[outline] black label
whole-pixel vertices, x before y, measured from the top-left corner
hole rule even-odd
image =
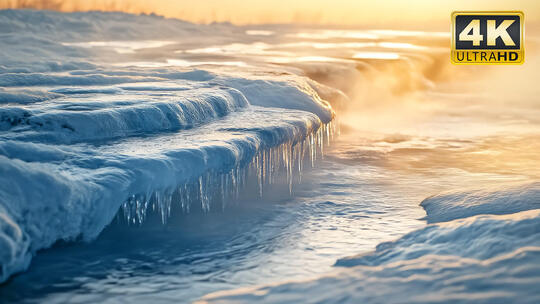
[[[480,49],[485,50],[498,50],[521,49],[521,21],[519,16],[497,15],[457,15],[455,18],[455,50],[476,50]],[[478,45],[474,45],[472,41],[460,40],[460,35],[474,20],[479,20],[478,25],[479,22],[479,32],[482,40],[478,39]],[[493,30],[493,21],[489,20],[494,20],[495,28],[499,28],[502,32],[506,32],[514,45],[507,43],[503,40],[504,33],[501,35],[495,35],[496,31]],[[513,20],[513,23],[503,30],[504,26],[501,26],[505,20]],[[495,41],[495,45],[488,45],[489,35],[496,37]],[[475,34],[473,28],[469,28],[463,35],[470,35]],[[492,23],[491,34],[488,30],[488,21]]]

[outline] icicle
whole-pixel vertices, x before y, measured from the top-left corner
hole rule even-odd
[[[119,219],[123,219],[127,224],[141,224],[146,220],[148,210],[160,213],[161,221],[165,225],[170,216],[173,203],[180,208],[181,212],[189,213],[191,204],[195,202],[200,203],[202,211],[206,213],[211,211],[212,206],[216,207],[220,205],[223,211],[226,207],[227,201],[239,199],[240,189],[246,187],[249,178],[256,179],[259,197],[263,197],[263,188],[267,185],[271,185],[275,183],[277,177],[284,175],[290,195],[292,194],[294,180],[301,182],[304,169],[304,161],[309,161],[314,168],[316,160],[324,155],[325,149],[334,138],[340,132],[338,120],[333,120],[327,124],[323,124],[312,130],[302,138],[265,149],[260,148],[249,162],[243,165],[237,164],[232,168],[225,172],[208,171],[194,180],[184,182],[172,190],[168,189],[130,196],[121,206],[122,210],[119,214]]]
[[[183,184],[181,187],[180,192],[180,201],[181,207],[183,212],[188,213],[189,213],[190,209],[190,204],[191,200],[190,189],[187,184]]]
[[[289,188],[289,194],[292,195],[293,174],[293,161],[292,146],[286,145],[284,146],[286,147],[288,152],[287,154],[288,158],[287,163],[288,163],[287,170],[287,176]]]
[[[298,181],[300,183],[302,179],[303,164],[304,158],[304,141],[300,141],[302,142],[296,143],[295,147],[297,163]]]
[[[263,179],[261,169],[261,161],[260,159],[261,157],[259,152],[256,156],[256,160],[255,169],[257,173],[257,177],[259,193],[259,196],[262,197],[263,193]]]
[[[233,188],[233,196],[236,200],[238,198],[240,190],[240,186],[245,186],[245,179],[244,175],[246,171],[245,169],[241,171],[239,167],[237,166],[238,167],[234,168],[231,176],[231,180]]]
[[[308,147],[310,154],[311,167],[314,167],[315,157],[314,144],[314,140],[312,132],[309,136],[309,140]]]
[[[199,200],[200,198],[201,207],[204,212],[208,212],[210,208],[206,191],[206,189],[203,177],[202,175],[198,180],[199,192]]]

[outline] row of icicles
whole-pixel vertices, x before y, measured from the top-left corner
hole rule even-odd
[[[317,131],[311,133],[302,140],[295,143],[287,142],[275,147],[259,150],[248,165],[234,167],[227,172],[208,171],[203,175],[191,181],[184,183],[169,191],[155,191],[149,197],[145,195],[132,195],[121,206],[123,218],[128,224],[141,224],[146,220],[149,210],[159,213],[162,223],[166,224],[171,214],[171,209],[175,203],[183,213],[188,213],[195,207],[205,212],[209,212],[215,208],[224,209],[227,202],[237,200],[240,193],[252,179],[256,179],[258,195],[263,198],[265,186],[274,184],[278,177],[285,176],[289,194],[293,193],[293,183],[301,182],[305,164],[307,161],[312,168],[318,159],[324,157],[324,149],[339,132],[338,122],[334,120],[326,124],[322,124]]]

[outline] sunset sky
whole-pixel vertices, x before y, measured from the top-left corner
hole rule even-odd
[[[156,0],[152,1],[134,0],[14,0],[0,0],[0,7],[5,8],[26,7],[43,8],[67,11],[80,10],[119,10],[136,13],[144,12],[148,13],[152,12],[169,17],[175,17],[194,22],[203,23],[228,21],[238,24],[279,23],[304,23],[327,24],[359,25],[368,24],[372,25],[385,24],[424,25],[429,21],[439,26],[444,26],[449,18],[451,12],[455,10],[523,10],[528,21],[535,22],[540,19],[540,2],[533,0],[512,1],[504,0],[481,0],[477,1],[465,0],[441,1],[420,0],[412,1],[389,0],[385,1],[325,0],[266,0],[254,1],[232,0],[200,0],[196,1],[186,0]]]

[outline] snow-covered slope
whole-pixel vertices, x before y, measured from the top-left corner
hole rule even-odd
[[[317,95],[305,78],[270,69],[238,70],[233,77],[226,73],[191,68],[130,66],[125,53],[81,47],[77,42],[121,40],[120,45],[132,51],[149,46],[165,47],[171,43],[132,42],[133,39],[171,39],[178,43],[201,43],[206,39],[226,39],[235,28],[228,25],[200,26],[154,16],[136,16],[118,13],[83,13],[69,14],[29,11],[0,11],[0,25],[2,29],[0,71],[0,282],[28,266],[33,254],[59,240],[93,239],[110,223],[122,205],[129,222],[144,221],[147,208],[158,208],[165,222],[172,204],[180,204],[185,210],[194,204],[208,212],[215,202],[235,193],[244,178],[252,173],[262,183],[272,181],[271,175],[280,168],[286,169],[288,181],[292,183],[293,167],[301,169],[303,158],[314,158],[331,133],[333,113],[329,105]],[[159,57],[160,50],[149,55]]]
[[[339,260],[336,266],[344,266],[331,274],[309,280],[282,283],[273,285],[234,291],[220,292],[206,296],[202,301],[216,303],[250,303],[258,300],[267,303],[297,302],[320,303],[379,303],[382,296],[385,303],[467,303],[473,301],[477,303],[537,303],[540,299],[540,292],[536,286],[540,278],[540,212],[537,208],[540,197],[536,191],[537,185],[529,183],[490,191],[470,191],[438,196],[437,203],[425,209],[433,222],[449,221],[430,225],[410,233],[395,241],[379,244],[374,252]],[[482,200],[472,199],[468,208],[467,199],[462,200],[459,214],[451,213],[454,220],[439,218],[443,211],[455,207],[456,197],[482,197]],[[520,203],[514,208],[505,208],[507,200],[500,197],[512,197]]]

